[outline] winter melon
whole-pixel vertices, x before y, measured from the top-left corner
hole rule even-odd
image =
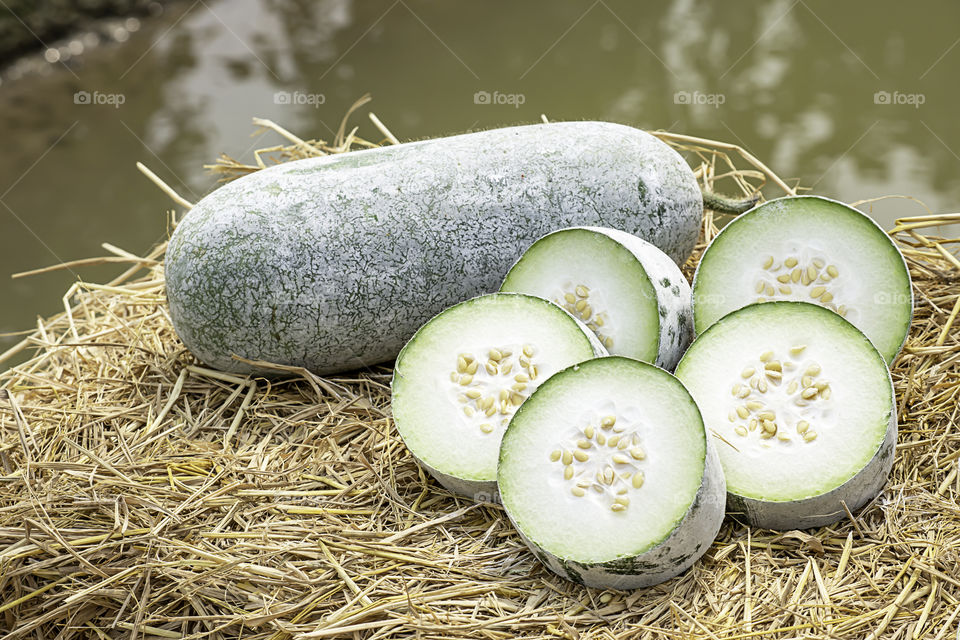
[[[512,127],[286,163],[245,176],[212,192],[193,207],[173,233],[165,256],[167,295],[175,330],[189,349],[203,362],[221,369],[246,373],[252,369],[232,356],[305,367],[321,374],[390,361],[424,321],[457,302],[497,290],[509,268],[538,237],[564,227],[582,225],[614,227],[646,239],[682,264],[696,243],[703,206],[701,193],[691,169],[675,151],[648,133],[627,126],[600,122],[568,122]]]
[[[708,429],[714,434],[726,478],[729,510],[754,526],[776,529],[800,529],[831,524],[865,504],[882,490],[892,466],[897,433],[895,398],[890,374],[881,355],[866,336],[838,314],[812,303],[786,301],[751,304],[727,315],[698,336],[679,363],[676,374],[697,401]]]
[[[654,246],[633,235],[615,229],[591,227],[576,227],[553,232],[535,242],[511,269],[500,290],[522,292],[552,300],[580,319],[593,331],[611,354],[628,356],[672,370],[694,336],[690,286],[678,266],[665,254]]]
[[[682,573],[707,551],[716,536],[724,515],[724,479],[712,438],[707,437],[699,409],[681,382],[660,368],[625,357],[613,356],[592,360],[564,370],[549,378],[525,401],[511,421],[501,444],[498,477],[503,507],[533,553],[556,574],[592,587],[627,589],[649,586]]]
[[[421,465],[449,490],[480,501],[495,500],[497,464],[500,440],[516,410],[543,381],[560,369],[606,353],[590,330],[557,306],[540,298],[520,294],[496,293],[475,298],[446,309],[419,329],[397,358],[392,385],[392,407],[394,422],[406,445]]]
[[[870,338],[889,364],[895,358],[905,341],[910,328],[913,301],[911,281],[904,258],[890,237],[869,217],[848,205],[818,196],[798,196],[776,199],[758,206],[729,223],[712,242],[703,255],[694,278],[694,314],[697,333],[701,333],[728,312],[754,302],[776,300],[797,300],[821,305],[842,315]]]

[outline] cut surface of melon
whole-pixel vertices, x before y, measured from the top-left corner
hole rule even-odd
[[[586,324],[612,354],[623,355],[672,369],[691,339],[693,331],[690,287],[680,270],[668,256],[651,244],[623,231],[596,227],[573,227],[548,234],[533,244],[511,269],[500,290],[532,294],[555,302]]]
[[[563,576],[591,586],[632,588],[657,583],[683,571],[708,549],[723,518],[724,486],[717,456],[706,436],[699,410],[681,383],[668,373],[652,365],[624,357],[612,356],[591,360],[559,372],[542,385],[515,414],[501,444],[498,478],[503,506],[529,547],[549,568]]]
[[[532,391],[554,372],[604,352],[587,329],[553,303],[531,296],[516,294],[493,294],[475,298],[447,309],[424,325],[401,351],[396,364],[392,386],[394,419],[402,438],[415,457],[448,489],[473,497],[478,492],[486,492],[488,498],[494,494],[499,443],[511,416]]]
[[[904,259],[889,236],[868,216],[842,203],[816,196],[784,197],[762,204],[730,222],[713,241],[704,253],[694,279],[694,319],[698,335],[728,312],[755,302],[775,300],[793,300],[815,303],[835,311],[855,325],[870,338],[889,364],[900,350],[907,336],[912,316],[912,287]]]
[[[743,510],[752,524],[774,528],[804,528],[836,521],[845,514],[842,502],[851,510],[863,505],[881,489],[891,466],[897,432],[893,389],[885,361],[867,338],[848,321],[820,306],[798,301],[753,304],[728,314],[695,340],[677,367],[677,375],[698,402],[708,430],[715,434],[733,510]]]

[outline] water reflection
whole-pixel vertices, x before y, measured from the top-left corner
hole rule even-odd
[[[251,149],[279,141],[249,138],[251,115],[271,118],[302,135],[332,138],[344,110],[362,93],[374,93],[373,110],[404,139],[540,119],[602,118],[650,128],[667,128],[740,143],[785,176],[847,201],[896,192],[918,196],[938,211],[954,210],[960,197],[960,127],[952,112],[960,91],[955,81],[960,47],[954,49],[960,4],[936,1],[917,7],[886,0],[854,12],[846,3],[780,0],[764,3],[693,0],[634,3],[464,1],[234,0],[175,4],[161,18],[147,19],[124,45],[97,48],[69,70],[55,65],[46,75],[0,85],[0,122],[8,144],[0,158],[0,192],[7,209],[0,207],[0,332],[31,324],[34,315],[57,311],[59,295],[74,277],[104,278],[115,269],[55,274],[11,283],[5,274],[64,260],[100,254],[103,241],[141,252],[166,234],[164,212],[171,203],[133,169],[136,161],[146,162],[187,197],[196,200],[215,185],[199,168],[222,151],[249,160]],[[74,104],[78,90],[125,95],[123,106]],[[923,105],[875,103],[876,93],[922,94]],[[523,96],[522,104],[477,104],[474,95],[481,92]],[[885,223],[914,209],[900,201],[877,206],[876,215]],[[369,137],[377,135],[363,118],[355,119]],[[283,103],[278,94],[303,96]]]

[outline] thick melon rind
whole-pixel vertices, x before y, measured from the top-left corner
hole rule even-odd
[[[469,498],[478,502],[489,502],[496,503],[500,502],[499,492],[496,480],[485,481],[461,478],[441,471],[429,465],[422,459],[414,455],[416,462],[433,477],[439,484],[452,493]]]
[[[703,200],[691,170],[674,150],[645,132],[613,123],[573,122],[514,127],[281,164],[229,183],[202,199],[179,224],[169,242],[165,264],[168,302],[176,331],[189,349],[208,365],[233,372],[264,372],[233,359],[233,355],[307,368],[322,375],[391,360],[419,326],[446,307],[479,294],[496,291],[507,270],[531,243],[547,232],[573,225],[613,226],[647,239],[683,263],[697,240]]]

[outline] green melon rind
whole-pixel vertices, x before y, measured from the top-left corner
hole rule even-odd
[[[532,242],[549,231],[573,225],[613,226],[644,237],[682,264],[697,241],[703,201],[692,171],[675,151],[649,133],[618,124],[598,122],[566,122],[513,127],[285,163],[236,180],[203,197],[178,225],[168,245],[165,267],[168,303],[177,334],[198,358],[212,367],[235,372],[268,373],[233,359],[233,355],[331,373],[391,360],[420,325],[448,306],[483,293],[496,291],[510,266]]]
[[[694,335],[691,287],[677,265],[663,252],[653,245],[636,236],[616,229],[592,227],[585,227],[589,230],[603,234],[618,242],[633,253],[652,284],[657,295],[659,325],[659,337],[657,358],[654,364],[669,371],[673,370],[692,340]]]
[[[709,268],[711,248],[719,245],[727,230],[736,228],[751,216],[771,206],[795,200],[815,200],[837,206],[875,228],[876,232],[887,239],[893,252],[899,259],[909,298],[909,313],[903,324],[902,337],[896,348],[879,349],[888,366],[892,364],[902,349],[907,339],[912,323],[914,308],[914,294],[908,266],[902,253],[883,228],[873,219],[857,209],[845,203],[822,196],[814,195],[802,195],[798,196],[788,196],[761,203],[728,223],[709,244],[703,254],[694,274],[692,286],[693,296],[694,328],[697,335],[708,329],[709,323],[701,322],[702,316],[697,314],[698,283],[704,270]]]
[[[589,587],[620,590],[638,589],[661,583],[683,573],[705,554],[716,537],[723,522],[725,506],[725,483],[719,457],[713,443],[704,430],[705,456],[701,483],[693,501],[681,520],[666,537],[642,553],[602,562],[587,563],[564,558],[549,552],[524,534],[509,510],[504,509],[520,537],[535,556],[549,569],[560,576]],[[599,360],[593,360],[558,372],[552,378]],[[632,361],[645,367],[652,365],[620,356],[610,356],[604,360],[614,358]],[[682,387],[682,383],[669,373],[664,371]],[[522,404],[515,417],[524,410]],[[696,406],[691,396],[690,402]]]
[[[898,431],[895,391],[889,369],[883,356],[864,335],[864,344],[869,346],[886,370],[891,399],[886,431],[883,439],[868,463],[858,472],[841,485],[825,493],[797,500],[774,501],[755,498],[727,491],[727,512],[744,519],[750,526],[778,530],[804,529],[825,526],[837,522],[875,498],[883,490],[893,465]],[[804,302],[782,301],[755,304],[732,311],[712,325],[703,335],[722,324],[724,320],[754,306],[781,305],[812,305]],[[839,321],[862,333],[839,315],[834,314]]]
[[[436,479],[439,484],[452,493],[473,499],[478,502],[492,502],[499,503],[500,499],[496,478],[480,479],[463,477],[443,471],[428,463],[413,449],[407,446],[418,465]],[[604,347],[593,332],[584,324],[561,308],[549,301],[525,294],[508,292],[475,297],[448,308],[438,314],[423,326],[437,319],[454,308],[470,304],[481,298],[488,298],[492,295],[501,296],[515,296],[534,300],[544,305],[577,325],[593,352],[594,357],[602,357],[608,355]],[[403,394],[401,382],[406,375],[403,364],[405,351],[416,342],[418,335],[414,334],[398,355],[391,381],[391,394],[393,403]],[[395,426],[400,430],[395,417]],[[522,408],[522,403],[518,409]]]

